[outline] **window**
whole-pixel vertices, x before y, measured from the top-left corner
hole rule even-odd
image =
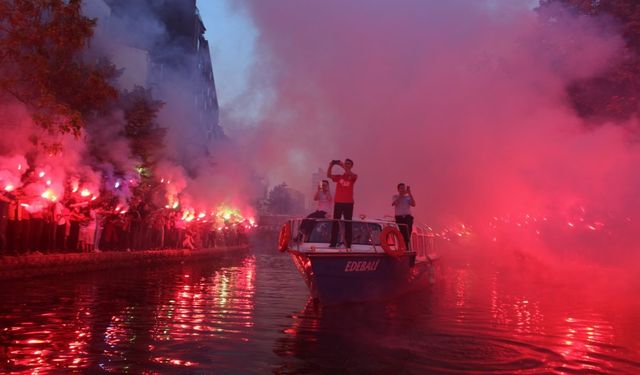
[[[380,239],[381,227],[378,223],[352,222],[352,244],[365,245],[380,245]],[[333,223],[330,221],[317,221],[314,226],[307,242],[318,243],[329,243],[331,238],[331,234]],[[342,240],[345,222],[340,222],[339,229],[338,238]]]

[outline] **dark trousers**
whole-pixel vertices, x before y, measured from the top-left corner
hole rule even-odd
[[[31,229],[29,241],[30,241],[29,246],[28,245],[29,250],[34,251],[44,250],[42,247],[42,240],[44,228],[45,221],[41,218],[32,218],[30,223]]]
[[[78,249],[78,244],[80,228],[79,221],[71,220],[70,223],[70,228],[69,235],[67,239],[67,250],[71,252],[76,252]]]
[[[56,225],[55,228],[55,248],[60,251],[64,251],[67,249],[66,244],[66,224],[61,224],[63,225]]]
[[[20,225],[18,220],[7,220],[7,243],[5,249],[5,253],[14,254],[14,255],[18,253],[20,232]]]
[[[18,221],[20,229],[19,240],[19,254],[25,254],[29,251],[29,247],[30,243],[29,242],[31,227],[30,222],[32,221],[29,219],[26,219]]]
[[[410,215],[404,215],[400,216],[395,216],[395,220],[399,227],[401,233],[405,241],[407,249],[409,249],[409,244],[411,236],[414,218]]]
[[[5,254],[9,248],[8,246],[7,229],[8,225],[8,221],[7,217],[3,216],[1,212],[0,213],[0,254]]]
[[[345,244],[347,248],[351,248],[352,236],[352,223],[349,221],[352,220],[354,203],[340,203],[336,202],[334,206],[333,221],[330,246],[335,247],[338,241],[338,221],[343,216],[346,221],[344,226],[345,230]]]
[[[49,221],[45,220],[44,229],[42,240],[42,248],[48,253],[55,249],[55,245],[56,225],[53,221]]]

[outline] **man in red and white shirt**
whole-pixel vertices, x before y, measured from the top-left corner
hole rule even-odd
[[[345,159],[345,161],[334,160],[330,162],[327,171],[327,177],[336,182],[336,188],[334,198],[334,205],[333,216],[334,222],[332,228],[330,247],[334,247],[337,245],[338,227],[338,222],[343,216],[346,221],[345,224],[345,244],[348,249],[351,247],[352,235],[352,230],[351,221],[353,216],[354,198],[353,200],[354,185],[358,176],[352,172],[353,162],[351,159]],[[344,169],[344,173],[340,175],[332,174],[332,169],[334,165],[338,165]]]

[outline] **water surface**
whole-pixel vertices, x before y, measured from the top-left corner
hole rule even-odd
[[[373,373],[406,374],[486,372],[497,373],[599,373],[640,373],[640,338],[638,290],[633,288],[612,288],[583,274],[579,279],[557,274],[541,265],[499,266],[445,257],[436,285],[425,285],[413,293],[385,302],[325,307],[314,304],[289,258],[272,248],[270,241],[256,244],[250,251],[212,260],[158,266],[147,269],[115,269],[102,274],[82,274],[57,278],[4,282],[0,288],[0,371],[12,373],[43,373],[61,371],[131,373],[205,373],[228,374],[265,373]]]

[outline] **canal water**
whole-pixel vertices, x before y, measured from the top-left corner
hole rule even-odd
[[[454,250],[444,251],[440,272],[435,285],[425,285],[410,294],[384,302],[326,307],[318,306],[309,300],[307,289],[287,255],[276,252],[269,240],[254,245],[249,251],[210,260],[137,269],[115,269],[105,273],[5,282],[0,287],[0,373],[101,372],[142,374],[165,373],[228,374],[272,373],[293,374],[336,373],[424,374],[429,373],[640,373],[640,306],[637,279],[596,267],[552,267],[521,255],[502,262],[487,262]]]

